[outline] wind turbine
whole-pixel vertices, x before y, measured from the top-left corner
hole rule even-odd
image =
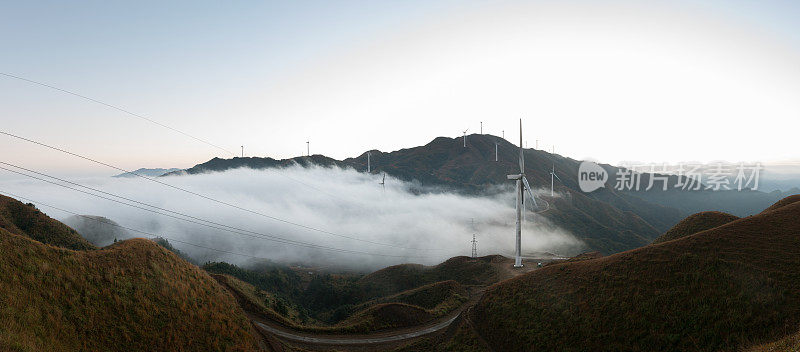
[[[559,179],[559,180],[562,184],[564,182],[555,174],[554,169],[554,164],[551,173],[551,197],[555,196],[554,195],[554,178]]]
[[[463,132],[463,147],[466,147],[466,133],[468,132],[469,128],[464,131]]]
[[[386,174],[384,171],[382,181],[378,184],[382,185],[383,190],[385,193],[385,178]]]
[[[370,173],[371,173],[371,159],[370,161],[371,152],[368,151],[367,154],[367,172]]]
[[[499,160],[498,157],[498,142],[495,142],[495,150],[496,154],[495,161],[497,162]]]
[[[521,246],[521,233],[523,217],[525,189],[527,190],[534,204],[534,206],[538,208],[529,183],[524,174],[524,162],[522,132],[522,122],[520,118],[520,143],[519,156],[520,174],[507,175],[508,179],[516,181],[516,195],[517,199],[516,206],[516,238],[515,261],[514,267],[522,267]]]

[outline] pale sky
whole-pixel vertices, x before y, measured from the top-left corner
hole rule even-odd
[[[604,162],[751,161],[800,161],[797,139],[800,114],[800,6],[790,1],[633,2],[629,1],[294,1],[261,3],[208,1],[162,2],[17,2],[0,3],[0,71],[60,87],[127,109],[238,153],[243,144],[247,156],[291,157],[305,153],[307,139],[313,152],[341,159],[371,149],[390,151],[424,144],[438,136],[458,137],[465,128],[477,133],[482,120],[485,133],[500,135],[502,130],[515,143],[517,118],[523,117],[528,148],[539,138],[540,147],[577,159],[590,158]],[[231,156],[192,139],[100,105],[42,87],[0,76],[0,130],[39,140],[130,169],[142,167],[188,167],[216,156]],[[91,174],[116,173],[96,165],[0,136],[0,160],[40,170]]]

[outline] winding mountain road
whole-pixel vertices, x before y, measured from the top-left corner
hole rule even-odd
[[[390,335],[377,337],[362,336],[356,337],[336,336],[326,337],[303,335],[276,328],[263,323],[259,321],[254,321],[257,327],[267,332],[289,340],[313,344],[344,345],[354,345],[377,344],[401,341],[426,335],[438,331],[447,327],[461,314],[460,310],[457,314],[431,326],[421,328],[413,331]]]

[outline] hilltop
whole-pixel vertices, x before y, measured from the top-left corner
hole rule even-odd
[[[391,266],[366,275],[356,274],[317,275],[307,278],[284,267],[276,266],[246,269],[223,263],[211,263],[204,266],[208,271],[236,295],[240,304],[247,312],[272,323],[295,331],[329,334],[371,333],[383,330],[418,326],[442,317],[458,309],[475,294],[477,288],[487,286],[515,275],[509,268],[513,260],[500,256],[495,255],[477,258],[455,257],[435,266],[408,264]]]
[[[677,224],[665,233],[654,240],[653,243],[660,243],[691,235],[703,231],[720,226],[739,219],[739,217],[725,213],[713,211],[709,211],[691,215]]]
[[[800,195],[794,195],[785,198],[777,202],[766,209],[761,213],[764,213],[769,212],[777,209],[794,203],[800,201]]]
[[[26,204],[6,196],[0,195],[0,228],[14,234],[28,237],[39,242],[65,248],[77,250],[83,250],[96,249],[96,247],[83,238],[73,229],[45,215],[32,204]]]
[[[589,198],[578,201],[579,219],[571,219],[582,224],[593,224],[586,234],[577,232],[581,227],[571,228],[575,224],[562,217],[555,221],[556,225],[586,237],[591,249],[601,250],[606,254],[639,247],[648,243],[689,214],[704,211],[720,211],[739,216],[753,215],[779,199],[800,192],[797,188],[784,192],[736,191],[686,190],[675,186],[687,179],[672,175],[667,177],[667,191],[662,190],[660,181],[655,181],[655,186],[648,190],[649,174],[641,174],[641,190],[615,190],[615,175],[625,169],[605,164],[601,165],[609,175],[605,187],[587,194],[580,191],[577,178],[580,161],[532,148],[526,148],[524,152],[527,177],[534,187],[549,188],[552,167],[562,181],[555,184],[557,191],[570,201],[578,197]],[[493,186],[511,187],[505,175],[518,172],[518,147],[507,140],[493,135],[473,134],[467,136],[467,147],[463,146],[462,138],[437,137],[425,145],[388,152],[370,149],[372,173],[387,173],[402,180],[418,182],[420,192],[447,190],[472,194],[483,194]],[[192,174],[221,171],[243,167],[258,169],[302,165],[336,166],[365,172],[367,168],[367,151],[357,156],[338,160],[321,155],[304,156],[280,160],[258,157],[223,159],[215,158],[183,171],[174,172],[168,175]],[[651,228],[643,229],[637,224],[629,228],[630,215],[620,218],[616,212],[629,213],[640,218]],[[495,142],[499,161],[495,162]],[[598,230],[606,233],[594,235]]]
[[[425,266],[417,264],[404,264],[391,266],[368,274],[359,280],[359,284],[368,292],[375,296],[388,295],[437,282],[451,280],[463,285],[488,285],[511,277],[513,275],[505,268],[514,262],[511,259],[497,255],[474,258],[460,256],[451,258],[435,266]]]
[[[259,337],[232,296],[205,272],[150,240],[132,239],[99,249],[75,237],[77,233],[25,204],[3,196],[0,221],[4,224],[0,231],[0,338],[0,350],[27,351],[65,351],[69,350],[108,351],[146,350],[150,351],[205,350],[250,351],[259,349]],[[82,250],[65,249],[71,247],[86,248]],[[46,240],[48,245],[36,240]]]
[[[182,169],[174,168],[165,169],[163,168],[141,168],[129,173],[124,173],[112,176],[118,178],[127,178],[138,177],[137,174],[142,176],[155,177],[161,176],[168,173],[180,171]]]
[[[544,198],[553,205],[545,216],[550,219],[553,225],[568,231],[587,244],[588,250],[598,250],[608,254],[640,247],[649,243],[660,234],[681,219],[682,214],[677,210],[644,201],[636,197],[605,188],[589,194],[580,193],[576,178],[579,161],[534,149],[524,149],[526,174],[533,186],[549,188],[550,180],[549,172],[554,165],[556,173],[565,182],[555,184],[559,195]],[[467,147],[463,147],[463,141],[459,138],[438,137],[426,145],[392,152],[371,151],[372,174],[384,173],[415,184],[414,192],[440,192],[444,190],[474,195],[509,190],[512,184],[506,178],[507,174],[519,172],[518,147],[499,137],[488,135],[469,135],[467,139]],[[278,168],[294,165],[351,168],[361,172],[367,171],[366,152],[357,157],[337,160],[321,155],[306,156],[280,160],[255,157],[224,159],[216,158],[182,171],[171,173],[165,176],[207,173],[245,167],[255,169]],[[495,162],[495,143],[497,143],[499,161]]]
[[[468,316],[474,330],[464,329],[460,339],[485,339],[495,350],[524,351],[531,345],[543,350],[679,350],[683,351],[736,350],[760,343],[765,343],[796,333],[800,322],[800,235],[800,202],[782,202],[783,206],[681,238],[602,258],[551,265],[492,286]]]

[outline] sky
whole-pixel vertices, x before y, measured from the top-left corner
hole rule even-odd
[[[193,1],[158,2],[80,1],[7,1],[0,3],[0,71],[62,88],[122,108],[210,142],[238,155],[243,144],[245,155],[285,158],[304,154],[309,140],[311,152],[342,159],[373,149],[389,151],[425,144],[438,136],[458,137],[465,129],[497,135],[515,136],[522,117],[527,147],[539,146],[570,157],[613,163],[624,161],[667,162],[708,161],[798,163],[800,152],[795,143],[800,117],[800,4],[790,1],[732,1],[335,1],[245,2]],[[216,156],[231,158],[232,154],[102,105],[22,81],[0,76],[0,129],[131,169],[142,167],[188,167]],[[104,175],[115,171],[0,135],[2,160],[46,172]]]

